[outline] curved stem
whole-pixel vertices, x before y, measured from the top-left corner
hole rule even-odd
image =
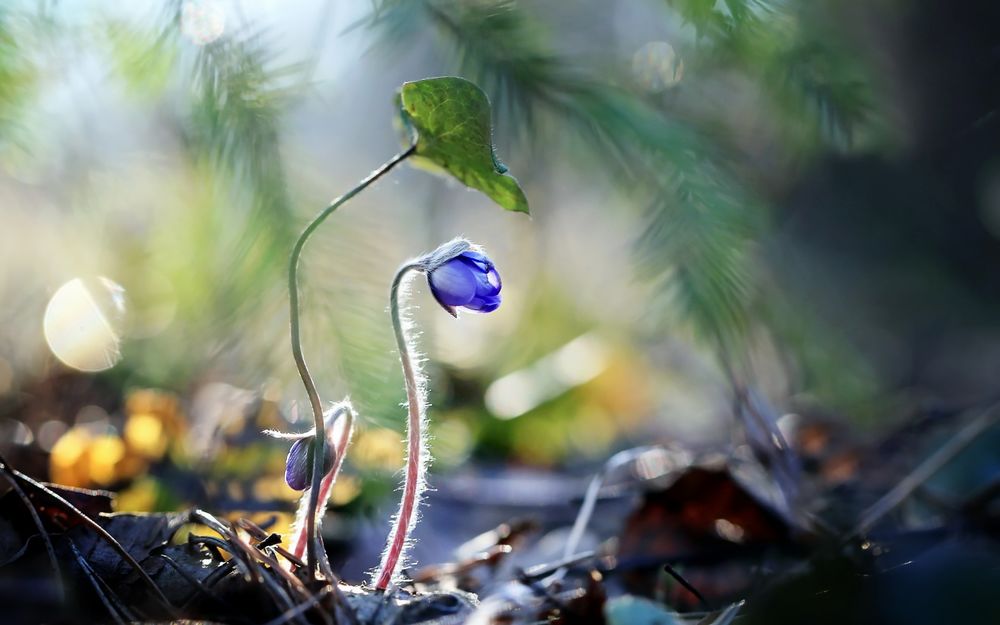
[[[376,575],[375,588],[384,591],[393,579],[407,544],[407,537],[414,524],[417,508],[424,485],[426,468],[424,438],[422,431],[425,408],[423,389],[418,379],[419,371],[415,369],[409,343],[401,315],[399,302],[401,285],[411,272],[422,267],[417,263],[407,263],[398,270],[392,283],[390,294],[390,311],[405,382],[408,411],[407,434],[407,457],[403,496],[381,563]]]
[[[334,200],[314,218],[297,239],[290,256],[288,275],[288,281],[290,308],[290,337],[293,358],[308,395],[313,414],[316,433],[313,457],[312,478],[310,498],[310,512],[307,518],[307,532],[309,536],[315,536],[315,511],[318,505],[318,493],[323,476],[322,460],[325,456],[326,439],[324,429],[322,404],[315,384],[310,374],[303,355],[300,336],[299,297],[297,276],[300,257],[305,243],[322,222],[341,205],[359,193],[415,152],[416,146],[412,146],[398,154],[370,174],[355,187],[343,195]],[[326,554],[317,554],[313,540],[307,540],[308,563],[311,577],[317,566],[317,556],[322,557]]]
[[[339,474],[349,444],[353,433],[354,417],[353,409],[348,405],[341,404],[339,408],[335,408],[329,419],[331,427],[340,419],[344,420],[339,432],[340,436],[336,441],[335,458],[333,466],[323,479],[318,494],[318,506],[315,512],[316,525],[318,531],[333,486]],[[306,549],[306,542],[309,536],[307,529],[308,499],[304,497],[300,504],[297,514],[291,543],[292,547],[291,552],[296,558],[301,558]],[[334,444],[331,439],[327,444]],[[330,437],[334,436],[331,431]]]

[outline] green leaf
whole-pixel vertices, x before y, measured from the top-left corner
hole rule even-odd
[[[474,83],[458,77],[440,77],[405,83],[399,92],[398,101],[402,122],[416,146],[416,151],[412,158],[414,164],[431,170],[450,174],[467,186],[483,192],[506,210],[529,213],[527,200],[516,179],[506,174],[507,168],[496,157],[492,141],[491,110],[487,95]]]

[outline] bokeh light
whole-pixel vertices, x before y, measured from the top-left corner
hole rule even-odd
[[[66,365],[79,371],[94,372],[109,369],[117,363],[120,357],[121,330],[125,315],[124,288],[107,278],[100,277],[95,280],[74,279],[61,286],[51,298],[45,311],[43,322],[45,340],[53,355]]]
[[[404,458],[404,443],[399,432],[386,428],[375,428],[361,432],[352,446],[351,455],[351,460],[354,465],[360,468],[370,470],[395,471],[402,466]]]
[[[437,466],[454,466],[459,465],[468,459],[474,442],[473,435],[468,425],[461,419],[452,418],[432,422],[430,426],[431,436],[430,435],[431,453]]]
[[[89,452],[89,475],[91,480],[98,485],[106,485],[112,482],[117,477],[116,468],[125,455],[125,446],[122,440],[116,435],[107,434],[97,438],[91,445]]]
[[[50,473],[52,481],[70,486],[86,486],[90,484],[88,469],[88,462],[92,439],[93,438],[87,430],[82,428],[72,428],[59,438],[51,450],[50,461]]]
[[[62,421],[52,419],[44,422],[38,427],[36,437],[38,445],[43,451],[50,452],[57,443],[68,428],[66,424]]]
[[[18,420],[9,418],[2,418],[0,421],[0,443],[18,445],[28,445],[35,439],[30,429],[22,422]]]
[[[684,73],[684,64],[675,51],[672,45],[664,41],[653,41],[645,44],[635,53],[632,59],[632,70],[634,78],[645,90],[656,93],[664,91],[675,86],[682,80]]]
[[[146,457],[155,458],[162,456],[167,447],[167,439],[164,434],[163,422],[155,415],[148,413],[131,414],[125,424],[124,437],[129,446],[139,454]]]
[[[217,2],[206,0],[202,1],[188,1],[183,4],[181,16],[181,31],[189,40],[198,45],[207,45],[218,39],[223,33],[225,29],[225,14],[223,9]]]
[[[497,380],[487,389],[485,397],[486,405],[494,415],[502,419],[512,419],[530,411],[544,402],[554,398],[574,387],[588,382],[602,372],[606,365],[607,349],[598,337],[585,335],[573,340],[530,366],[507,375]]]

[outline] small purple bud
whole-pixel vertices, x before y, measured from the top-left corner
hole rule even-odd
[[[313,454],[313,442],[316,436],[308,436],[295,440],[289,451],[286,462],[285,481],[293,490],[302,491],[309,487],[311,483],[311,470]],[[333,446],[327,444],[323,470],[324,475],[332,469],[336,456],[336,451]]]
[[[500,293],[502,286],[500,277],[492,261],[482,253],[472,250],[467,250],[443,263],[428,273],[428,281],[432,294],[441,306],[453,316],[457,316],[457,307],[480,313],[492,312],[499,307],[501,300]]]

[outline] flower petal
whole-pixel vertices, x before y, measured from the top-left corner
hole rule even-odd
[[[493,295],[482,297],[478,296],[464,306],[468,310],[481,313],[486,313],[491,312],[497,309],[501,302],[501,297],[495,294]]]
[[[488,297],[497,295],[500,291],[499,278],[499,274],[494,269],[488,272],[480,273],[476,274],[476,279],[477,283],[475,297]]]
[[[290,448],[286,461],[285,480],[288,485],[295,490],[301,491],[307,489],[311,483],[311,472],[313,452],[312,444],[316,436],[309,436],[295,441]],[[323,469],[324,475],[332,469],[336,458],[336,449],[331,445],[327,445]]]
[[[430,272],[428,276],[428,281],[434,296],[443,306],[462,306],[469,302],[476,294],[477,284],[476,274],[468,265],[456,259],[452,259]]]
[[[499,293],[502,288],[502,282],[499,273],[495,268],[496,267],[491,267],[490,271],[487,274],[487,282],[496,289],[496,292]]]
[[[458,256],[457,258],[464,261],[476,269],[482,272],[486,272],[494,268],[492,261],[488,257],[481,253],[473,250],[467,250]]]
[[[296,440],[291,446],[286,460],[285,481],[292,489],[299,491],[305,490],[309,483],[309,471],[311,452],[311,447],[312,437]]]

